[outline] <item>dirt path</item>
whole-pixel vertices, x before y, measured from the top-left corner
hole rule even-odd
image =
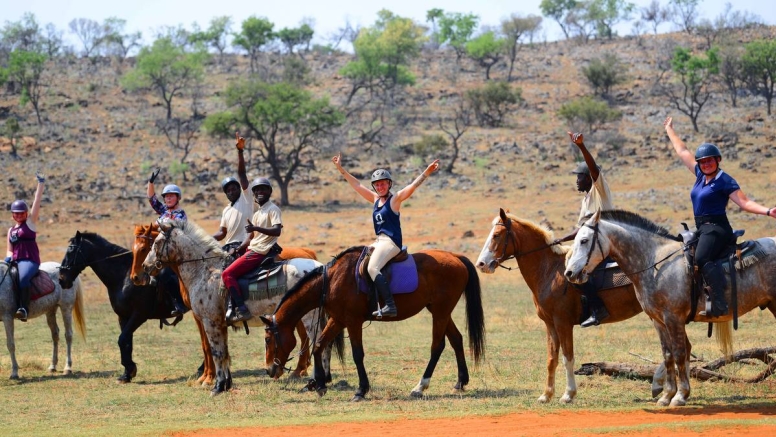
[[[189,433],[173,433],[175,437],[194,436],[198,437],[227,435],[231,437],[259,436],[266,437],[272,436],[317,437],[323,436],[354,437],[378,435],[382,437],[398,437],[499,436],[581,436],[600,435],[615,436],[619,435],[652,437],[656,435],[717,437],[722,436],[753,436],[774,435],[776,425],[762,425],[762,420],[776,418],[776,408],[682,408],[661,410],[643,410],[628,412],[565,412],[541,414],[535,412],[483,417],[474,416],[457,419],[413,419],[393,421],[377,421],[366,423],[339,423],[311,426],[256,427],[200,430]]]

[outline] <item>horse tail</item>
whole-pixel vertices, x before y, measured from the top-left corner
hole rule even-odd
[[[332,343],[336,354],[340,363],[344,368],[345,362],[345,358],[344,353],[345,355],[344,338],[344,331],[341,331],[335,338]]]
[[[728,321],[726,322],[722,322],[714,323],[715,327],[715,338],[718,346],[724,357],[728,358],[732,357],[734,351],[733,348],[733,338],[732,321]]]
[[[86,323],[84,315],[83,290],[80,277],[76,277],[73,283],[73,287],[75,292],[75,301],[73,313],[76,329],[84,341],[86,340]]]
[[[485,347],[485,328],[484,315],[481,297],[481,290],[479,278],[476,268],[470,260],[461,254],[457,256],[466,267],[468,274],[468,281],[465,289],[466,301],[466,308],[467,328],[469,339],[469,347],[474,359],[475,367],[479,364],[484,355]]]

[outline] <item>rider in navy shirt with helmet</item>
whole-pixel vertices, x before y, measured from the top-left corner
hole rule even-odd
[[[733,231],[726,214],[726,207],[730,199],[744,211],[776,217],[776,208],[767,208],[748,198],[741,189],[735,179],[723,171],[719,165],[722,159],[719,147],[710,143],[703,143],[697,149],[694,155],[688,150],[673,128],[672,117],[667,117],[664,123],[666,132],[677,154],[686,167],[695,174],[696,180],[691,192],[691,196],[698,238],[695,256],[695,268],[700,270],[706,283],[711,289],[711,310],[699,313],[713,318],[725,315],[728,311],[725,295],[726,281],[722,267],[715,262],[721,255],[726,246],[734,242]]]

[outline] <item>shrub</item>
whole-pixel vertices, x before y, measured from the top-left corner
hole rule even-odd
[[[491,82],[479,88],[469,90],[466,94],[466,98],[473,109],[478,122],[481,127],[497,127],[502,126],[504,115],[516,105],[522,101],[522,91],[520,88],[512,89],[508,83],[504,82]]]
[[[620,111],[610,108],[607,102],[588,97],[583,97],[561,106],[558,112],[558,116],[568,122],[574,130],[578,130],[575,126],[581,123],[587,127],[587,132],[593,133],[599,128],[606,123],[620,119],[622,115]]]
[[[592,89],[594,94],[604,97],[608,96],[613,86],[626,82],[626,67],[622,65],[616,55],[610,54],[606,54],[601,58],[593,59],[587,67],[582,67],[581,71],[583,75],[588,81]]]
[[[439,134],[434,134],[430,135],[424,134],[418,141],[413,144],[414,153],[420,156],[436,155],[448,148],[450,144],[445,137]]]

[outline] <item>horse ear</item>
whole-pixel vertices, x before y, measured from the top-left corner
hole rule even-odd
[[[272,323],[268,316],[263,315],[258,317],[260,318],[260,319],[265,325],[270,326],[272,325]]]
[[[507,220],[506,214],[503,208],[500,208],[499,214],[502,221],[502,222],[506,222]]]
[[[592,218],[591,218],[594,223],[598,223],[600,221],[601,211],[599,208],[593,215]]]
[[[77,230],[75,236],[76,238],[80,238],[81,234],[79,230]]]

